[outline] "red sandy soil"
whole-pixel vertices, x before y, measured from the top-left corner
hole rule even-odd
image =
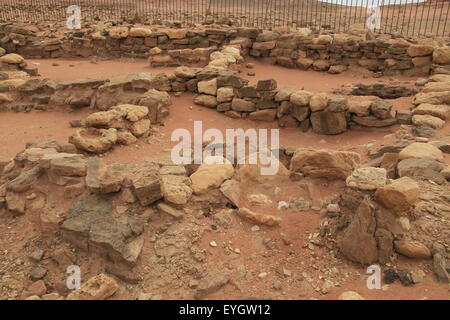
[[[307,196],[299,184],[287,180],[270,185],[243,186],[250,193],[263,193],[270,196],[274,204],[263,209],[265,213],[283,215],[283,220],[279,228],[267,228],[263,226],[259,232],[249,231],[252,225],[234,217],[232,226],[228,229],[211,230],[210,225],[214,223],[210,218],[186,218],[202,226],[203,233],[200,246],[206,253],[208,270],[220,269],[234,274],[236,286],[227,285],[223,290],[211,295],[207,299],[248,298],[303,299],[315,298],[336,299],[342,291],[355,290],[367,299],[450,299],[448,286],[437,282],[427,262],[398,258],[396,265],[408,270],[421,269],[427,272],[424,282],[406,288],[397,282],[390,285],[387,290],[370,290],[366,288],[365,268],[340,258],[334,258],[326,248],[317,247],[313,250],[303,247],[309,243],[308,234],[318,232],[322,216],[316,211],[297,212],[290,209],[281,213],[275,208],[278,201]],[[204,129],[213,127],[222,130],[229,128],[275,128],[277,124],[231,119],[211,109],[195,106],[192,102],[192,95],[186,93],[179,97],[172,97],[173,103],[170,109],[170,114],[147,141],[142,139],[134,145],[117,147],[103,157],[110,162],[127,162],[138,163],[147,158],[168,152],[173,143],[169,140],[172,131],[180,127],[193,131],[193,120],[202,120]],[[92,110],[85,109],[74,112],[61,111],[20,113],[5,112],[0,115],[0,156],[12,157],[24,148],[26,142],[46,138],[67,141],[68,137],[75,129],[69,127],[69,120],[85,118]],[[369,143],[376,145],[393,141],[398,126],[388,128],[351,130],[343,134],[334,136],[319,136],[311,132],[303,133],[297,128],[284,128],[280,130],[280,145],[352,150],[364,155]],[[87,60],[31,60],[38,63],[41,76],[63,81],[71,81],[112,76],[127,73],[149,71],[156,73],[167,72],[172,68],[152,69],[145,62],[117,61],[103,61],[93,65]],[[272,77],[278,81],[279,86],[321,92],[329,92],[341,86],[356,82],[380,81],[380,79],[367,79],[352,73],[336,75],[288,69],[256,63],[254,70],[257,78],[248,78],[253,82],[257,79]],[[135,272],[145,279],[137,286],[123,286],[114,298],[133,298],[139,290],[161,294],[164,299],[190,298],[164,284],[165,277],[173,278],[168,274],[159,274],[159,265],[149,273],[148,266],[154,265],[154,252],[147,233],[145,245]],[[23,244],[33,242],[36,237],[36,226],[16,218],[1,230],[0,248],[9,250],[15,255],[26,250]],[[320,287],[320,271],[311,266],[328,269],[334,267],[338,269],[338,278],[342,279],[344,274],[348,275],[340,287],[333,288],[326,296],[316,291],[306,282],[297,278],[306,271],[315,285]],[[313,206],[320,205],[319,200],[330,199],[342,190],[343,182],[323,182],[312,186]],[[394,100],[395,108],[406,109],[410,107],[412,97]],[[277,246],[276,250],[268,251],[262,241],[267,238],[273,239]],[[91,268],[94,260],[84,259],[83,266],[88,274],[97,268]],[[284,280],[281,276],[284,268],[289,269],[293,276]],[[281,279],[282,290],[273,290],[273,282]],[[273,189],[278,184],[282,189],[282,193],[274,196]],[[240,255],[222,247],[223,242],[231,249],[239,248]],[[269,273],[263,280],[257,277],[261,272]],[[245,270],[248,275],[240,277],[238,270]],[[213,249],[209,244],[213,240],[219,245]],[[284,245],[282,239],[289,239],[290,245]],[[450,132],[448,124],[443,131]],[[51,65],[58,62],[57,68]],[[410,82],[414,79],[401,79]],[[450,163],[448,155],[445,162]]]
[[[146,157],[159,154],[173,145],[170,141],[171,132],[179,127],[193,131],[193,121],[203,121],[204,130],[211,128],[222,130],[229,128],[255,129],[268,128],[277,128],[277,124],[227,118],[222,114],[210,109],[194,105],[190,94],[186,93],[179,97],[172,97],[171,115],[164,120],[164,125],[156,129],[160,132],[149,140],[150,144],[140,140],[135,146],[117,147],[105,157],[113,161],[138,162]],[[11,157],[21,150],[26,142],[42,137],[65,141],[74,130],[68,123],[71,119],[84,119],[91,110],[81,110],[73,112],[63,110],[50,112],[34,111],[26,114],[9,112],[3,113],[0,119],[0,127],[15,127],[15,130],[0,131],[0,141],[4,141],[2,155]],[[125,73],[144,72],[151,72],[155,74],[162,72],[169,73],[174,68],[151,68],[146,61],[140,60],[126,59],[109,61],[100,61],[95,64],[86,59],[82,60],[68,59],[38,60],[29,59],[29,63],[37,63],[41,77],[62,81],[72,81],[119,76]],[[254,69],[246,69],[242,67],[242,75],[250,80],[250,84],[255,84],[257,80],[272,77],[278,80],[278,88],[287,87],[297,90],[305,89],[314,92],[331,92],[341,86],[359,82],[368,82],[389,81],[389,77],[379,79],[363,77],[359,74],[348,72],[337,75],[333,75],[312,71],[301,71],[297,69],[288,69],[277,66],[267,65],[260,62],[249,60],[256,65]],[[398,126],[388,128],[374,129],[365,129],[357,134],[351,131],[335,136],[318,136],[312,132],[302,133],[296,128],[285,128],[280,130],[281,146],[313,146],[320,142],[320,147],[331,148],[349,148],[353,145],[367,144],[375,141],[388,142],[384,137],[396,131]],[[394,109],[407,109],[411,106],[412,97],[398,99],[394,100]],[[395,79],[405,84],[411,84],[415,82],[413,78]],[[128,159],[127,153],[122,151],[133,149],[134,158]],[[250,70],[255,73],[257,77],[251,77],[244,75]]]

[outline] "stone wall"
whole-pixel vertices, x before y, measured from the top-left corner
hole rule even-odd
[[[350,66],[360,67],[381,74],[427,75],[431,71],[450,73],[450,47],[446,46],[446,41],[405,39],[401,38],[393,39],[387,36],[359,35],[331,35],[325,34],[319,35],[306,28],[287,33],[270,31],[266,32],[255,28],[185,29],[159,29],[148,26],[113,26],[109,24],[101,24],[76,31],[67,30],[62,26],[35,26],[12,24],[2,24],[0,28],[0,45],[8,52],[16,52],[28,58],[50,58],[79,56],[84,57],[98,56],[111,57],[127,56],[144,58],[150,55],[152,65],[205,65],[209,54],[216,49],[228,44],[239,44],[243,50],[243,54],[263,59],[267,62],[291,68],[308,69],[328,72],[333,74],[345,71]]]

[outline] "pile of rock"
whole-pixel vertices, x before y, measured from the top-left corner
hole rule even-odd
[[[393,106],[392,102],[386,100],[378,99],[372,99],[370,98],[364,101],[355,100],[349,99],[351,100],[350,104],[349,109],[351,116],[351,121],[355,124],[362,126],[369,127],[384,127],[393,125],[397,123],[397,121],[403,121],[403,123],[407,123],[407,119],[396,119],[404,114],[398,112],[395,119],[392,115],[391,112]]]
[[[409,234],[412,213],[422,191],[419,181],[430,181],[434,183],[447,184],[441,174],[443,166],[437,162],[443,160],[442,153],[438,148],[431,144],[417,142],[401,146],[384,147],[378,151],[380,167],[367,167],[355,169],[346,179],[347,188],[341,196],[339,201],[340,213],[336,226],[335,232],[339,249],[342,254],[350,260],[364,264],[371,264],[377,262],[385,263],[391,262],[394,252],[410,258],[425,259],[432,259],[431,245],[427,245]],[[437,258],[442,259],[442,255]]]
[[[450,75],[444,74],[437,74],[430,77],[428,83],[426,83],[421,92],[416,95],[413,102],[415,106],[412,111],[412,123],[419,128],[427,127],[434,130],[427,130],[433,132],[444,127],[446,120],[450,118]]]
[[[114,107],[107,111],[93,113],[86,118],[84,122],[85,128],[78,129],[74,134],[69,137],[69,142],[73,144],[80,150],[99,154],[109,150],[117,143],[128,145],[136,142],[138,137],[145,136],[150,133],[151,121],[149,115],[149,108],[145,106],[140,106],[128,104],[123,104]]]

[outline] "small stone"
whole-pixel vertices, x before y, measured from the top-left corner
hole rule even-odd
[[[209,243],[211,247],[217,247],[217,243],[214,241],[212,241]]]
[[[37,267],[33,268],[30,274],[30,278],[35,281],[39,280],[43,278],[44,278],[47,273],[47,269],[43,267],[39,266],[35,266]]]
[[[29,258],[32,260],[37,262],[41,260],[44,254],[44,251],[40,249],[38,249],[34,251],[30,254]]]
[[[266,278],[268,274],[265,272],[260,272],[262,273],[258,274],[258,277],[261,279],[265,278],[265,276]]]
[[[251,227],[251,231],[254,232],[260,231],[260,227],[257,225],[255,225]]]
[[[386,269],[384,272],[384,281],[386,284],[390,284],[394,282],[398,279],[398,275],[396,271],[393,269]]]
[[[273,288],[276,290],[280,290],[282,289],[282,285],[280,281],[276,280],[273,285]]]

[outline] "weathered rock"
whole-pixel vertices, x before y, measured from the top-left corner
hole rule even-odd
[[[261,121],[265,121],[269,122],[274,121],[277,113],[277,110],[275,109],[267,109],[265,110],[260,110],[253,112],[249,114],[249,119],[252,120]]]
[[[140,106],[129,104],[123,104],[116,106],[114,109],[118,110],[122,115],[123,117],[132,122],[135,122],[147,116],[149,112],[149,111],[148,107],[144,106]]]
[[[234,92],[233,88],[227,87],[222,87],[218,89],[217,90],[217,102],[221,103],[226,102],[231,102],[234,96]]]
[[[197,85],[198,85],[198,92],[201,93],[210,95],[215,96],[217,93],[217,79],[215,78],[207,81],[199,81]]]
[[[119,288],[119,286],[115,280],[105,274],[100,274],[91,278],[78,289],[72,292],[67,296],[67,300],[104,300],[112,296]]]
[[[438,253],[435,253],[433,257],[433,270],[436,276],[440,282],[449,283],[450,283],[450,276],[447,270],[447,263],[445,258],[442,254]]]
[[[27,299],[28,297],[35,296],[40,296],[44,295],[47,291],[46,285],[45,284],[43,280],[39,280],[34,282],[28,287],[28,288],[23,291],[20,297],[21,300]]]
[[[417,200],[420,192],[419,186],[415,181],[408,177],[403,177],[396,180],[390,184],[379,188],[377,190],[375,193],[375,200],[379,203],[386,208],[391,210],[398,215],[405,215],[405,214]]]
[[[124,263],[131,265],[135,264],[143,247],[144,241],[142,234],[144,230],[144,221],[129,217],[126,222],[122,222],[115,219],[112,214],[113,210],[111,201],[103,199],[93,201],[82,199],[75,204],[71,209],[67,218],[62,224],[61,229],[63,237],[78,247],[84,250],[93,251],[106,257],[115,262]]]
[[[138,137],[142,136],[149,132],[151,123],[150,119],[145,118],[135,122],[134,121],[130,127],[130,129],[131,133],[135,136]]]
[[[347,131],[347,122],[345,112],[318,111],[320,112],[313,112],[310,117],[312,128],[315,133],[320,134],[332,135],[341,133]]]
[[[226,159],[221,157],[211,156],[212,157],[207,157],[197,170],[190,176],[192,183],[192,189],[195,194],[202,194],[214,188],[219,188],[226,179],[230,179],[234,173],[234,169],[231,163]]]
[[[346,180],[346,185],[349,187],[358,189],[363,190],[376,190],[377,188],[385,185],[387,180],[386,171],[384,168],[367,167],[365,168],[361,168],[354,170],[350,176]]]
[[[433,104],[435,105],[450,104],[450,90],[448,91],[434,92],[430,92],[426,93],[424,92],[418,93],[415,97],[413,101],[414,104],[419,105],[425,103]]]
[[[240,192],[240,183],[233,179],[229,179],[231,180],[227,180],[221,185],[220,190],[225,197],[229,200],[231,201],[231,203],[237,207],[239,207],[239,202],[241,193]]]
[[[281,178],[289,176],[289,170],[280,162],[278,157],[268,150],[262,150],[258,152],[254,152],[242,159],[238,159],[238,163],[235,176],[236,180],[243,182],[244,181],[250,181],[262,183],[267,183],[275,179]]]
[[[434,49],[432,46],[426,45],[414,45],[414,44],[410,46],[409,47],[407,50],[408,55],[412,57],[420,57],[430,55],[433,53]]]
[[[432,159],[424,158],[409,158],[403,160],[399,162],[397,166],[397,171],[400,178],[405,176],[410,177],[415,177],[422,178],[434,181],[438,183],[444,178],[438,173],[443,169],[443,165]]]
[[[218,104],[217,99],[215,96],[209,95],[205,95],[201,94],[203,95],[196,95],[194,98],[194,103],[199,105],[204,106],[211,108],[215,108],[217,105]]]
[[[67,157],[55,158],[50,160],[50,169],[53,174],[63,176],[77,176],[82,177],[86,175],[87,165],[87,160],[77,156]]]
[[[181,211],[174,208],[173,207],[162,202],[159,202],[156,207],[161,211],[171,216],[176,219],[180,219],[183,217],[183,213]]]
[[[423,103],[416,107],[412,112],[413,115],[430,115],[436,117],[437,117],[443,120],[450,119],[450,106],[448,105],[434,105],[426,103]]]
[[[417,241],[407,240],[395,240],[394,243],[395,250],[399,253],[405,256],[410,258],[423,259],[428,259],[432,258],[430,250],[423,244]]]
[[[133,174],[131,178],[132,188],[133,193],[139,201],[142,206],[149,205],[162,198],[159,176],[159,166],[151,163],[146,163],[145,165],[137,169]]]
[[[191,182],[189,178],[184,176],[174,175],[163,175],[161,178],[161,191],[165,201],[176,204],[186,204],[192,194],[192,189],[190,188]]]
[[[327,107],[328,103],[328,98],[326,94],[324,93],[319,93],[321,94],[316,94],[312,95],[309,102],[310,108],[312,112],[321,111],[325,109]]]
[[[378,260],[378,253],[377,242],[375,238],[376,225],[375,214],[375,209],[369,198],[365,197],[361,202],[349,226],[344,231],[341,239],[339,239],[338,244],[340,250],[344,256],[353,261],[364,264],[372,264]]]
[[[252,211],[246,208],[239,208],[239,209],[235,211],[238,215],[245,219],[250,220],[252,223],[257,224],[261,224],[265,225],[270,226],[278,225],[281,221],[281,218],[276,216],[258,213]]]
[[[385,119],[392,118],[391,113],[392,108],[393,106],[392,102],[384,100],[378,99],[371,103],[370,108],[372,113],[378,118],[383,120]]]
[[[169,29],[165,31],[165,32],[170,39],[182,39],[186,37],[187,33],[187,31],[183,29]]]
[[[129,34],[129,30],[128,27],[114,27],[109,30],[109,36],[114,39],[122,39],[127,38]]]
[[[361,295],[354,291],[344,291],[338,298],[338,300],[366,300]]]
[[[117,142],[117,130],[113,128],[109,129],[83,128],[77,130],[73,135],[69,137],[69,142],[75,145],[79,149],[90,152],[95,153],[102,153],[111,149],[113,145]]]
[[[129,32],[129,36],[134,37],[148,37],[152,35],[152,30],[148,28],[143,28],[133,27],[135,28],[130,28]]]
[[[431,144],[425,143],[415,142],[410,144],[402,150],[399,154],[399,160],[402,160],[410,158],[426,158],[433,159],[438,161],[443,160],[443,156],[442,151],[438,149],[438,148]]]
[[[216,292],[230,281],[229,277],[223,274],[219,273],[211,273],[205,277],[200,280],[193,296],[197,299],[201,299],[212,293]]]
[[[291,94],[290,98],[290,102],[295,105],[304,107],[309,106],[310,100],[313,94],[310,92],[303,90],[299,91],[297,91]]]
[[[0,63],[13,64],[19,64],[23,62],[24,60],[25,59],[21,56],[17,54],[13,53],[9,53],[0,57]]]
[[[291,161],[290,170],[294,172],[301,172],[306,175],[316,178],[324,178],[332,180],[337,179],[345,180],[359,165],[360,159],[359,154],[353,152],[322,150],[315,150],[304,148],[300,148],[295,151]]]
[[[376,117],[372,116],[358,117],[360,116],[353,115],[351,118],[352,121],[362,126],[371,127],[383,127],[390,126],[396,124],[397,120],[394,118],[380,119]]]
[[[231,106],[232,110],[240,112],[251,112],[256,111],[256,107],[254,103],[254,102],[238,98],[233,98]]]
[[[170,96],[167,92],[161,91],[154,89],[150,89],[144,94],[140,96],[133,100],[134,105],[144,106],[148,107],[148,117],[151,121],[151,123],[156,123],[160,122],[163,116],[162,110],[167,107],[170,106],[171,102]]]
[[[425,125],[430,127],[434,129],[440,129],[445,125],[445,121],[439,118],[429,115],[413,115],[412,118],[412,123],[417,126]]]
[[[450,64],[450,47],[448,46],[442,46],[444,47],[439,47],[434,49],[433,54],[433,62],[439,64],[447,65]]]
[[[256,87],[258,91],[264,91],[275,90],[277,87],[277,81],[272,78],[267,79],[259,80]]]

